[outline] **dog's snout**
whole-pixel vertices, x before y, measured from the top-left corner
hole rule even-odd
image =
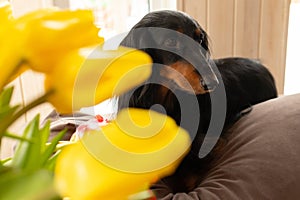
[[[204,89],[204,90],[208,91],[212,91],[216,88],[218,84],[218,80],[217,79],[203,80],[202,78],[201,83],[201,84]]]

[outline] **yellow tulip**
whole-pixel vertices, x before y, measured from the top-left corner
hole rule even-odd
[[[21,52],[21,48],[20,44],[23,39],[23,35],[18,32],[15,27],[15,23],[12,17],[11,9],[10,4],[2,2],[0,5],[0,67],[1,71],[0,76],[0,90],[11,80],[10,78],[18,69],[22,60]]]
[[[54,67],[53,72],[46,75],[45,86],[46,91],[54,90],[53,94],[48,99],[60,113],[69,113],[78,110],[82,107],[85,107],[95,105],[107,99],[120,94],[130,89],[146,80],[151,75],[151,57],[147,54],[141,51],[129,48],[121,47],[116,50],[105,51],[100,47],[96,47],[90,54],[91,48],[87,53],[87,49],[79,51],[75,51],[64,57],[58,65]]]
[[[21,31],[25,38],[23,49],[24,57],[32,69],[41,72],[48,73],[52,71],[54,65],[70,51],[83,47],[99,44],[103,42],[103,38],[98,36],[99,28],[96,27],[94,23],[94,17],[91,10],[80,10],[72,11],[68,10],[42,9],[27,14],[17,19],[16,20],[16,27]]]
[[[2,69],[0,76],[0,90],[7,83],[12,80],[29,67],[36,71],[47,73],[51,72],[53,68],[69,51],[73,51],[82,47],[99,44],[103,42],[103,38],[98,36],[99,28],[95,27],[93,13],[89,10],[79,10],[73,11],[65,10],[61,11],[56,9],[43,9],[31,12],[19,18],[15,19],[12,16],[10,3],[0,3],[0,38],[1,43],[0,50],[0,65]],[[27,61],[26,67],[22,64]],[[23,69],[19,67],[23,65]]]
[[[94,200],[100,199],[113,200],[125,200],[130,195],[139,192],[148,188],[150,184],[165,176],[172,174],[189,148],[190,143],[190,139],[187,132],[181,128],[177,126],[174,120],[162,114],[150,110],[136,109],[132,108],[121,111],[114,122],[106,126],[102,127],[102,131],[97,131],[87,132],[81,141],[75,143],[65,147],[59,156],[56,165],[54,182],[57,189],[63,196],[69,197],[73,200],[85,199]]]
[[[4,1],[6,2],[0,2],[0,21],[1,25],[0,30],[1,32],[6,26],[4,25],[11,24],[12,18],[13,20],[12,14],[12,10],[11,6],[8,2]]]

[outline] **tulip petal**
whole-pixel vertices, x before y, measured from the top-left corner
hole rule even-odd
[[[108,166],[117,170],[132,173],[144,173],[157,172],[164,173],[164,169],[171,165],[176,166],[188,149],[190,144],[189,136],[186,131],[179,127],[177,125],[173,119],[165,115],[149,110],[131,108],[122,110],[118,115],[116,120],[109,124],[102,127],[102,131],[89,131],[87,137],[83,137],[82,142],[87,150],[100,162]]]
[[[20,63],[22,59],[21,53],[21,49],[20,44],[24,37],[15,29],[14,25],[15,25],[12,17],[11,8],[10,4],[1,1],[0,8],[0,66],[1,70],[0,77],[0,90],[11,80],[10,76],[12,76],[18,69]]]
[[[49,101],[54,105],[59,112],[64,113],[69,113],[73,111],[78,110],[83,107],[93,106],[107,99],[120,94],[130,89],[146,80],[151,75],[151,57],[147,54],[141,51],[129,48],[120,47],[119,49],[107,51],[99,47],[94,49],[93,53],[89,55],[83,55],[77,52],[72,52],[62,60],[55,68],[52,73],[46,76],[45,86],[46,90],[54,89],[55,91],[53,95],[49,97]]]
[[[102,131],[94,131],[86,133],[82,140],[66,147],[61,153],[57,161],[55,172],[55,184],[59,192],[64,196],[71,197],[71,199],[105,199],[109,200],[120,199],[127,199],[128,196],[148,188],[150,184],[165,176],[172,174],[189,148],[190,144],[189,134],[181,128],[177,126],[172,118],[154,111],[131,108],[120,112],[115,122],[103,127]],[[112,166],[109,160],[115,160]],[[127,126],[126,122],[134,124]],[[130,132],[139,130],[137,132]]]
[[[94,16],[91,10],[78,10],[74,11],[66,10],[61,11],[54,9],[41,9],[27,14],[17,19],[16,26],[25,35],[24,54],[27,61],[31,66],[31,68],[37,71],[48,73],[52,71],[54,65],[70,51],[83,47],[99,44],[103,42],[103,38],[98,36],[99,28],[96,27],[94,23]]]

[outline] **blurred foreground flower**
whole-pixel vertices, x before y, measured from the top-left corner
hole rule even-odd
[[[53,72],[46,75],[45,87],[47,92],[53,90],[53,94],[49,96],[48,101],[53,104],[60,113],[69,113],[80,108],[95,105],[107,99],[120,94],[130,89],[146,80],[151,74],[151,57],[141,51],[129,48],[121,47],[116,50],[103,50],[101,46],[93,49],[81,49],[81,51],[76,51],[72,52],[58,63]]]
[[[121,48],[117,50],[106,52],[99,50],[99,56],[94,59],[90,59],[79,53],[83,47],[87,48],[93,46],[100,45],[104,40],[98,36],[99,29],[95,27],[92,12],[87,10],[77,11],[61,11],[50,9],[44,9],[29,13],[15,20],[12,16],[10,4],[6,3],[0,3],[0,97],[0,145],[4,137],[19,140],[14,156],[0,161],[0,199],[11,200],[22,199],[26,200],[41,199],[60,199],[53,185],[53,169],[59,151],[56,146],[64,132],[59,133],[49,144],[48,139],[50,128],[49,122],[43,127],[39,127],[39,116],[29,123],[22,135],[8,132],[9,127],[20,117],[28,111],[44,102],[49,101],[61,111],[72,113],[74,106],[77,110],[80,106],[93,105],[113,96],[121,93],[144,81],[151,73],[151,59],[147,54],[131,49]],[[23,107],[10,104],[13,91],[12,87],[6,85],[26,69],[31,69],[46,74],[46,93]],[[81,100],[73,105],[72,98]],[[92,89],[85,88],[92,87]]]
[[[0,2],[0,65],[1,69],[0,78],[0,92],[6,83],[7,84],[11,79],[11,76],[17,71],[20,66],[22,61],[21,50],[21,41],[23,41],[23,36],[16,28],[13,20],[11,6],[6,2]]]
[[[189,136],[187,132],[176,125],[174,120],[164,115],[154,111],[130,108],[123,110],[118,115],[116,120],[109,124],[102,127],[102,131],[90,131],[79,141],[64,148],[58,158],[55,170],[55,184],[58,191],[65,197],[69,197],[73,200],[90,199],[94,199],[117,200],[126,199],[132,194],[148,189],[149,185],[161,178],[174,172],[179,163],[189,148],[190,142]]]
[[[42,9],[27,14],[21,17],[16,20],[16,26],[20,32],[21,31],[24,36],[24,56],[31,69],[36,71],[49,73],[55,69],[55,65],[68,53],[79,48],[103,43],[104,39],[98,36],[99,29],[94,24],[94,17],[92,11],[88,10],[77,10],[73,11],[65,10],[63,11],[51,9]]]
[[[1,39],[0,54],[0,66],[4,68],[4,69],[0,76],[0,89],[7,83],[15,78],[26,69],[32,68],[31,69],[39,72],[48,73],[54,70],[54,66],[70,52],[83,47],[98,45],[103,43],[104,39],[98,36],[99,29],[94,24],[94,17],[91,10],[82,10],[72,11],[68,10],[60,11],[56,9],[43,9],[28,13],[16,19],[12,17],[10,4],[6,3],[0,4],[0,35]]]

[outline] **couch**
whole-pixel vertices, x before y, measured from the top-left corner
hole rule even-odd
[[[252,111],[239,120],[229,131],[229,136],[227,142],[219,159],[213,165],[204,179],[194,190],[188,193],[173,193],[164,181],[160,181],[153,185],[153,190],[159,200],[196,200],[205,199],[212,200],[249,200],[253,199],[258,200],[295,200],[300,198],[300,94],[287,96],[282,96],[254,106]]]

